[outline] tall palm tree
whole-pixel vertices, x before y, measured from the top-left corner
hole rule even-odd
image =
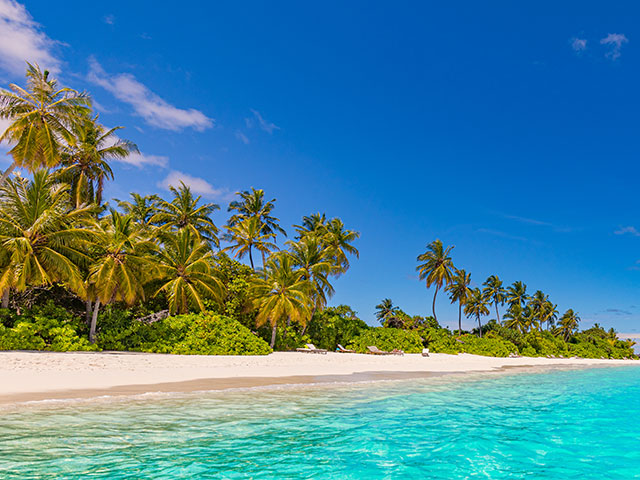
[[[68,88],[58,88],[56,80],[49,78],[49,72],[41,70],[38,65],[27,63],[27,89],[10,83],[9,90],[0,89],[0,119],[9,119],[11,123],[5,132],[0,135],[0,142],[7,141],[12,147],[9,152],[13,159],[11,166],[5,170],[0,178],[0,186],[6,181],[10,173],[17,167],[22,167],[32,172],[40,168],[49,168],[57,165],[61,159],[61,149],[64,144],[73,140],[72,126],[80,118],[88,116],[90,109],[90,100],[87,95]]]
[[[330,255],[334,258],[334,262],[337,267],[335,274],[345,273],[349,269],[349,265],[348,255],[353,255],[359,258],[359,250],[351,244],[360,237],[360,233],[353,230],[346,229],[342,221],[338,218],[332,218],[326,225],[321,238],[323,243],[328,250]]]
[[[383,325],[385,325],[394,320],[397,316],[399,308],[396,306],[394,306],[392,300],[388,298],[384,298],[380,304],[376,305],[376,311],[375,315],[377,320]]]
[[[464,308],[464,311],[467,316],[475,316],[477,320],[479,328],[479,336],[482,337],[482,331],[481,316],[489,314],[488,303],[484,294],[479,288],[474,288],[471,293]]]
[[[152,225],[151,220],[153,216],[157,211],[157,207],[158,203],[161,199],[156,194],[143,196],[137,193],[133,192],[130,195],[133,201],[123,201],[115,199],[120,209],[127,215],[131,215],[136,223],[146,228]]]
[[[98,315],[101,304],[106,305],[112,302],[121,301],[131,305],[140,299],[144,299],[144,283],[150,278],[156,276],[156,265],[152,257],[156,247],[154,243],[148,239],[144,231],[134,222],[132,217],[128,215],[123,215],[112,209],[109,215],[95,223],[95,239],[90,242],[88,250],[92,260],[89,270],[88,289],[94,296],[94,305],[90,328],[90,341],[94,343]]]
[[[505,291],[503,287],[503,283],[497,275],[491,275],[483,284],[484,287],[483,294],[494,304],[498,323],[500,323],[500,318],[499,314],[498,305],[503,305],[505,300]]]
[[[559,321],[559,325],[556,329],[556,335],[561,336],[567,342],[571,336],[575,331],[578,327],[580,320],[578,314],[571,309],[568,309],[562,316]]]
[[[326,223],[327,222],[325,214],[316,213],[308,216],[304,216],[300,225],[293,225],[298,234],[298,238],[301,238],[307,235],[313,234],[314,235],[321,236],[325,233]]]
[[[270,346],[274,349],[278,323],[284,321],[285,319],[305,324],[309,317],[309,313],[312,302],[310,295],[312,287],[309,281],[304,279],[302,271],[294,269],[291,256],[283,254],[277,254],[270,257],[264,269],[260,273],[252,289],[258,314],[255,322],[259,326],[269,323],[272,328]]]
[[[255,268],[252,253],[253,248],[263,253],[268,253],[277,250],[277,246],[271,241],[275,235],[271,234],[265,234],[262,230],[262,225],[260,221],[257,217],[250,217],[232,227],[229,226],[225,227],[228,232],[224,235],[224,239],[232,244],[222,250],[225,251],[234,251],[236,258],[244,258],[248,253],[251,267],[255,272]]]
[[[449,254],[455,246],[444,247],[441,241],[438,239],[427,245],[427,251],[417,257],[417,261],[420,262],[416,268],[419,274],[420,280],[426,280],[426,285],[429,289],[434,284],[436,287],[433,299],[432,308],[434,318],[437,322],[437,318],[435,308],[436,298],[438,291],[443,285],[448,285],[452,280],[455,267]]]
[[[113,180],[113,172],[108,162],[110,160],[125,158],[133,152],[138,152],[137,146],[131,142],[119,139],[114,133],[124,127],[116,127],[108,129],[98,123],[98,116],[92,118],[88,117],[80,118],[71,125],[72,137],[62,151],[62,167],[59,172],[60,178],[72,186],[72,194],[76,207],[82,204],[91,203],[101,204],[105,178]]]
[[[465,269],[458,269],[455,273],[450,284],[446,286],[446,290],[450,295],[451,303],[458,302],[459,306],[459,335],[461,335],[461,323],[462,307],[466,304],[471,292],[470,286],[469,288],[471,275],[466,273]]]
[[[192,190],[181,181],[181,185],[178,189],[170,185],[170,190],[174,197],[170,202],[162,199],[158,202],[156,214],[151,219],[151,223],[158,225],[165,230],[179,230],[184,228],[188,228],[194,233],[217,246],[219,245],[218,235],[218,229],[210,217],[214,212],[220,208],[216,203],[208,203],[200,204],[201,196],[194,197]]]
[[[83,228],[93,210],[88,207],[69,210],[69,189],[67,185],[57,183],[52,175],[46,170],[40,170],[35,172],[31,181],[18,177],[8,179],[0,188],[0,244],[6,264],[0,276],[0,291],[4,293],[11,288],[22,291],[31,286],[49,285],[59,282],[64,284],[75,293],[82,294],[84,290],[83,280],[78,265],[85,257],[80,244],[90,236],[90,230]]]
[[[216,275],[213,265],[213,254],[208,244],[187,229],[183,229],[176,232],[171,232],[162,236],[162,248],[157,257],[160,278],[162,279],[162,286],[157,290],[156,295],[162,292],[166,293],[171,314],[185,314],[192,308],[201,311],[205,309],[204,298],[211,298],[221,301],[224,287]]]
[[[517,304],[524,308],[529,298],[528,294],[526,293],[527,287],[524,283],[520,281],[515,281],[511,286],[507,287],[506,292],[505,298],[507,302],[511,305]]]
[[[523,335],[527,332],[530,322],[528,316],[528,310],[519,303],[513,303],[506,312],[504,316],[505,321],[504,326],[510,329],[519,330]]]
[[[531,296],[527,305],[530,310],[530,317],[533,325],[539,330],[541,330],[543,325],[547,308],[548,298],[542,291],[538,290]]]
[[[555,320],[557,319],[558,315],[557,305],[547,300],[543,305],[542,313],[541,317],[542,323],[547,323],[547,330],[552,330],[555,325]]]
[[[313,308],[310,314],[310,320],[318,309],[324,308],[327,302],[327,297],[332,297],[335,291],[329,280],[329,276],[334,272],[335,268],[332,262],[327,249],[323,247],[320,241],[317,237],[309,236],[294,242],[294,241],[286,242],[290,249],[286,254],[290,255],[294,266],[298,268],[302,273],[304,279],[309,281],[313,287]]]

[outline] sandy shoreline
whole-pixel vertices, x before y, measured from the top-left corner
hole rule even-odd
[[[504,369],[538,367],[584,367],[640,365],[640,361],[629,360],[519,358],[498,358],[462,354],[458,355],[432,354],[427,359],[419,355],[382,356],[330,353],[326,355],[288,352],[279,352],[266,356],[193,356],[107,352],[73,352],[65,353],[43,352],[0,352],[0,405],[39,400],[87,398],[108,395],[118,396],[157,392],[185,392],[261,386],[311,383],[365,381],[389,379],[418,378],[454,373],[490,372]]]

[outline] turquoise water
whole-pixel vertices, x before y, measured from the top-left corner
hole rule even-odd
[[[199,479],[203,478],[309,479],[468,479],[640,479],[640,367],[627,367],[494,376],[432,379],[352,385],[321,386],[191,394],[181,396],[32,407],[0,412],[0,479]]]

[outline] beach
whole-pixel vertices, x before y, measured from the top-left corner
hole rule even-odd
[[[428,358],[415,354],[383,356],[337,353],[330,352],[326,355],[294,352],[278,352],[264,356],[214,356],[108,352],[17,352],[0,352],[0,405],[38,400],[88,398],[109,395],[127,395],[154,392],[183,392],[287,384],[417,378],[455,373],[491,372],[507,369],[534,367],[568,368],[640,365],[638,360],[572,359],[527,357],[513,358],[488,357],[466,354],[453,355],[432,353]]]

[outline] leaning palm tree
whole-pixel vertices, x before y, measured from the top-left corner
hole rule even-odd
[[[108,129],[98,123],[98,116],[92,118],[88,117],[82,118],[75,122],[71,126],[72,137],[62,151],[62,167],[58,173],[63,181],[70,184],[72,188],[72,194],[76,207],[88,203],[101,204],[105,178],[113,180],[113,172],[108,162],[110,160],[116,160],[125,158],[133,152],[138,152],[137,146],[129,141],[119,139],[114,133],[124,127],[116,127]]]
[[[524,308],[529,298],[527,291],[527,285],[520,281],[515,281],[511,286],[507,287],[505,296],[506,302],[510,305],[517,304]]]
[[[555,334],[562,337],[566,341],[570,340],[569,339],[577,329],[580,321],[578,314],[571,309],[568,309],[562,316],[559,321],[559,324],[555,331]]]
[[[307,216],[303,216],[302,223],[299,225],[293,225],[298,234],[298,238],[301,238],[307,235],[313,235],[320,236],[324,234],[326,230],[326,215],[323,213],[317,213]]]
[[[222,250],[235,252],[236,258],[243,258],[248,254],[251,267],[255,272],[255,269],[252,252],[254,248],[262,253],[267,253],[277,250],[277,246],[272,242],[274,234],[266,234],[262,232],[262,225],[260,221],[257,217],[250,217],[232,227],[226,226],[227,232],[223,238],[232,244]]]
[[[447,284],[446,290],[450,295],[451,303],[458,302],[459,306],[459,335],[461,335],[461,324],[462,308],[466,303],[471,292],[470,286],[470,279],[471,275],[466,273],[464,269],[456,270],[451,282],[448,286]]]
[[[530,321],[528,317],[529,312],[528,309],[522,307],[521,303],[513,303],[504,315],[504,326],[510,329],[519,331],[523,334],[527,333],[529,327]]]
[[[547,308],[548,299],[548,295],[544,294],[542,291],[538,290],[530,298],[527,305],[530,311],[530,318],[533,326],[534,326],[540,331],[544,322]]]
[[[213,254],[208,244],[186,228],[177,232],[172,232],[162,236],[162,248],[157,257],[159,273],[162,284],[155,294],[165,293],[168,300],[170,314],[185,314],[192,308],[201,311],[205,309],[204,299],[209,298],[221,301],[223,294],[224,286],[217,276],[213,264]]]
[[[157,207],[158,203],[161,199],[156,194],[143,196],[137,193],[133,192],[130,195],[133,201],[124,201],[115,199],[120,209],[127,215],[131,215],[136,223],[146,228],[151,226],[151,220],[153,216],[157,211]]]
[[[558,316],[557,305],[547,300],[543,305],[541,316],[541,323],[547,323],[547,330],[552,330],[555,326],[555,322]]]
[[[498,305],[503,305],[505,300],[505,291],[503,287],[503,283],[497,275],[491,275],[483,284],[484,287],[483,294],[494,304],[498,323],[500,323],[500,318],[499,314]]]
[[[344,223],[338,218],[332,218],[326,225],[322,232],[321,240],[323,245],[327,248],[330,256],[334,259],[335,269],[335,274],[338,275],[346,272],[350,267],[348,255],[353,255],[359,259],[359,250],[351,244],[360,237],[360,233],[353,230],[346,229]]]
[[[164,230],[179,230],[184,228],[188,228],[194,233],[217,246],[219,245],[218,235],[218,229],[210,217],[214,212],[220,208],[218,204],[212,203],[200,204],[201,196],[194,197],[192,190],[181,181],[181,185],[178,189],[170,185],[170,190],[174,197],[171,201],[161,200],[157,204],[158,209],[151,219],[151,223],[158,225]]]
[[[255,305],[258,311],[255,323],[259,326],[269,323],[272,328],[270,346],[274,349],[278,324],[284,320],[297,322],[304,325],[309,317],[309,313],[312,302],[310,294],[313,288],[309,281],[304,279],[302,271],[294,269],[291,256],[280,253],[270,257],[252,288],[252,292],[255,299]]]
[[[475,316],[477,320],[479,329],[479,336],[482,337],[482,331],[481,316],[489,314],[488,303],[483,293],[479,288],[474,288],[471,292],[466,304],[465,303],[464,311],[467,316]]]
[[[100,306],[119,301],[131,305],[140,299],[144,299],[144,285],[146,281],[156,275],[156,266],[152,256],[156,248],[155,244],[148,239],[144,231],[134,222],[132,217],[128,215],[123,215],[112,209],[110,214],[94,224],[95,238],[90,242],[88,250],[92,260],[89,270],[88,283],[88,289],[94,296],[94,304],[90,327],[90,341],[94,343],[98,315]]]
[[[437,318],[435,309],[436,297],[439,290],[444,285],[448,285],[452,280],[455,268],[449,253],[455,246],[451,246],[444,248],[441,241],[438,239],[427,245],[427,251],[417,257],[417,261],[420,262],[416,269],[418,271],[420,280],[425,280],[428,289],[434,284],[436,287],[433,299],[432,308],[434,318],[437,322]]]
[[[90,109],[90,100],[87,95],[68,88],[58,88],[57,82],[49,77],[49,72],[41,70],[38,65],[27,63],[27,89],[10,83],[9,90],[0,89],[0,119],[6,119],[11,122],[6,131],[0,134],[0,142],[5,141],[12,146],[9,152],[13,159],[11,166],[5,170],[0,178],[0,186],[6,181],[10,173],[18,166],[33,172],[40,168],[48,168],[58,165],[61,159],[61,151],[64,144],[73,140],[72,126],[81,118],[88,116]]]
[[[90,237],[90,230],[83,228],[93,211],[89,206],[72,210],[68,209],[70,198],[68,185],[57,183],[52,175],[46,170],[35,171],[32,181],[19,177],[9,178],[0,188],[0,244],[5,262],[4,268],[0,276],[0,291],[4,293],[11,288],[22,292],[28,287],[50,285],[54,283],[62,283],[75,293],[82,295],[84,291],[83,279],[78,266],[85,256],[80,245]]]
[[[384,298],[380,304],[376,305],[376,311],[375,315],[377,320],[383,325],[388,325],[389,323],[397,318],[399,308],[396,306],[394,306],[392,300],[388,298]]]

